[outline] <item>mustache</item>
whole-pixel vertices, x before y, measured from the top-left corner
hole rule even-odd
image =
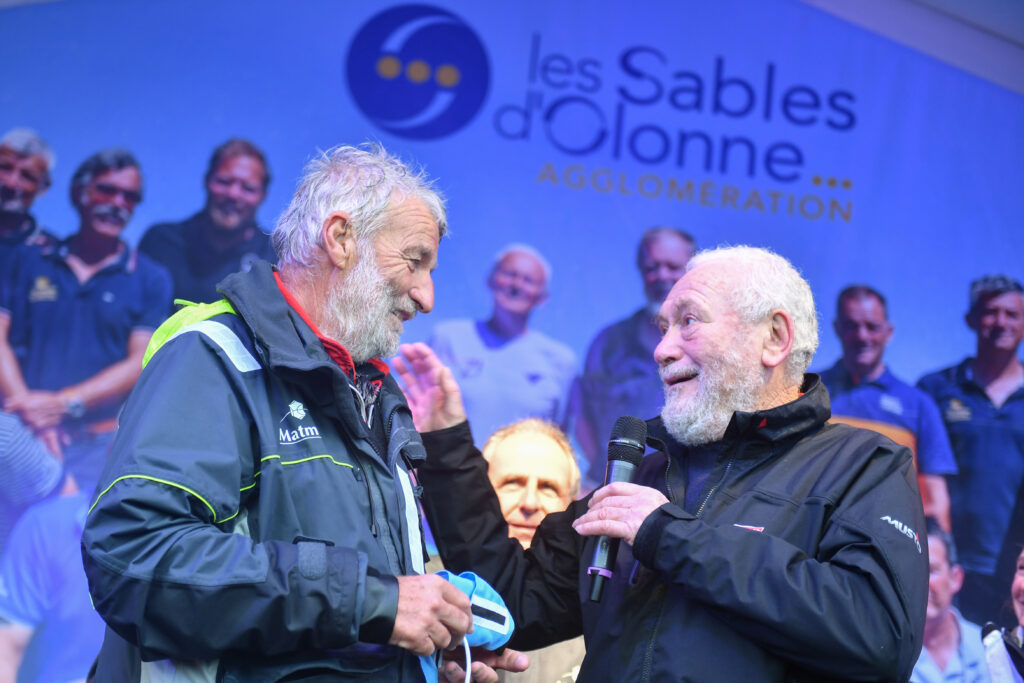
[[[117,206],[110,204],[103,204],[93,207],[92,212],[95,217],[110,219],[123,225],[127,224],[132,215],[132,211],[126,208]]]
[[[406,303],[398,300],[394,300],[394,310],[400,314],[406,321],[412,320],[419,313],[419,306],[413,301],[410,298]]]
[[[691,379],[695,377],[699,374],[698,368],[676,363],[659,367],[658,372],[663,383],[668,384],[683,379]]]
[[[17,188],[13,188],[0,184],[0,210],[12,213],[27,213],[30,204],[26,200],[25,192]]]

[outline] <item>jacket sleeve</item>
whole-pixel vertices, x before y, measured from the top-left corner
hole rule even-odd
[[[397,603],[397,579],[368,575],[365,555],[352,549],[303,540],[256,542],[250,538],[242,502],[257,483],[253,463],[260,458],[248,387],[261,385],[263,370],[255,364],[241,371],[231,355],[200,333],[186,333],[167,343],[150,361],[123,411],[118,433],[82,535],[83,559],[95,607],[114,632],[140,648],[144,659],[213,659],[230,650],[272,655],[295,650],[340,648],[356,641],[383,642],[390,636]]]
[[[533,649],[581,635],[582,629],[578,593],[578,559],[583,541],[570,525],[586,506],[586,502],[574,501],[566,511],[547,515],[537,530],[529,550],[525,551],[517,540],[509,537],[507,526],[487,475],[487,463],[473,444],[468,422],[454,427],[421,435],[428,454],[418,471],[419,482],[424,486],[424,509],[446,567],[455,572],[474,571],[491,584],[503,598],[515,621],[516,629],[509,646],[521,649]]]
[[[678,585],[753,642],[805,669],[834,676],[837,671],[852,680],[907,680],[921,649],[929,573],[926,543],[917,533],[925,527],[909,450],[875,442],[860,445],[874,450],[848,490],[837,500],[806,500],[805,505],[835,506],[812,555],[782,538],[732,525],[713,526],[669,502],[650,515],[639,529],[633,550],[636,559]]]

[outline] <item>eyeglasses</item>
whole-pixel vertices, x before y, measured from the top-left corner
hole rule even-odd
[[[133,204],[137,204],[141,202],[142,196],[140,192],[133,190],[128,190],[106,183],[96,183],[91,186],[93,191],[102,196],[109,199],[119,194],[123,197],[125,201]]]

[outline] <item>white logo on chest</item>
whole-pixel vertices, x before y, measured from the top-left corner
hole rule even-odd
[[[283,445],[288,445],[298,443],[310,439],[317,438],[321,438],[319,430],[314,424],[306,425],[301,424],[292,429],[285,427],[279,427],[279,443]],[[281,419],[282,422],[289,417],[299,420],[305,419],[307,415],[304,405],[298,401],[292,401],[288,406],[288,411]]]

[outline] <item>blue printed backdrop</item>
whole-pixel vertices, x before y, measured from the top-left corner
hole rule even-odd
[[[38,217],[60,235],[76,229],[66,187],[77,162],[100,147],[120,144],[135,151],[143,166],[146,196],[126,234],[134,242],[153,221],[182,218],[202,206],[202,174],[212,147],[230,136],[249,137],[266,150],[274,178],[260,217],[268,228],[287,203],[303,163],[315,149],[372,139],[425,165],[449,197],[452,237],[442,249],[435,312],[408,325],[408,339],[425,339],[440,318],[486,316],[491,303],[484,281],[493,253],[510,240],[533,243],[555,267],[551,299],[535,316],[535,327],[571,345],[581,357],[596,330],[636,308],[642,295],[632,256],[639,233],[656,223],[678,226],[695,234],[701,244],[746,243],[773,247],[799,266],[814,286],[823,325],[817,368],[831,363],[840,353],[830,326],[836,292],[851,281],[869,282],[888,294],[897,334],[888,353],[891,368],[908,380],[970,353],[974,340],[962,321],[968,280],[988,271],[1024,277],[1024,212],[1017,187],[1024,169],[1024,98],[793,0],[649,3],[628,9],[615,2],[518,3],[510,5],[441,0],[430,4],[224,1],[220,2],[65,1],[0,11],[0,61],[4,66],[0,129],[27,124],[44,134],[59,156],[52,190],[35,204]],[[386,43],[400,57],[382,61],[374,51]]]

